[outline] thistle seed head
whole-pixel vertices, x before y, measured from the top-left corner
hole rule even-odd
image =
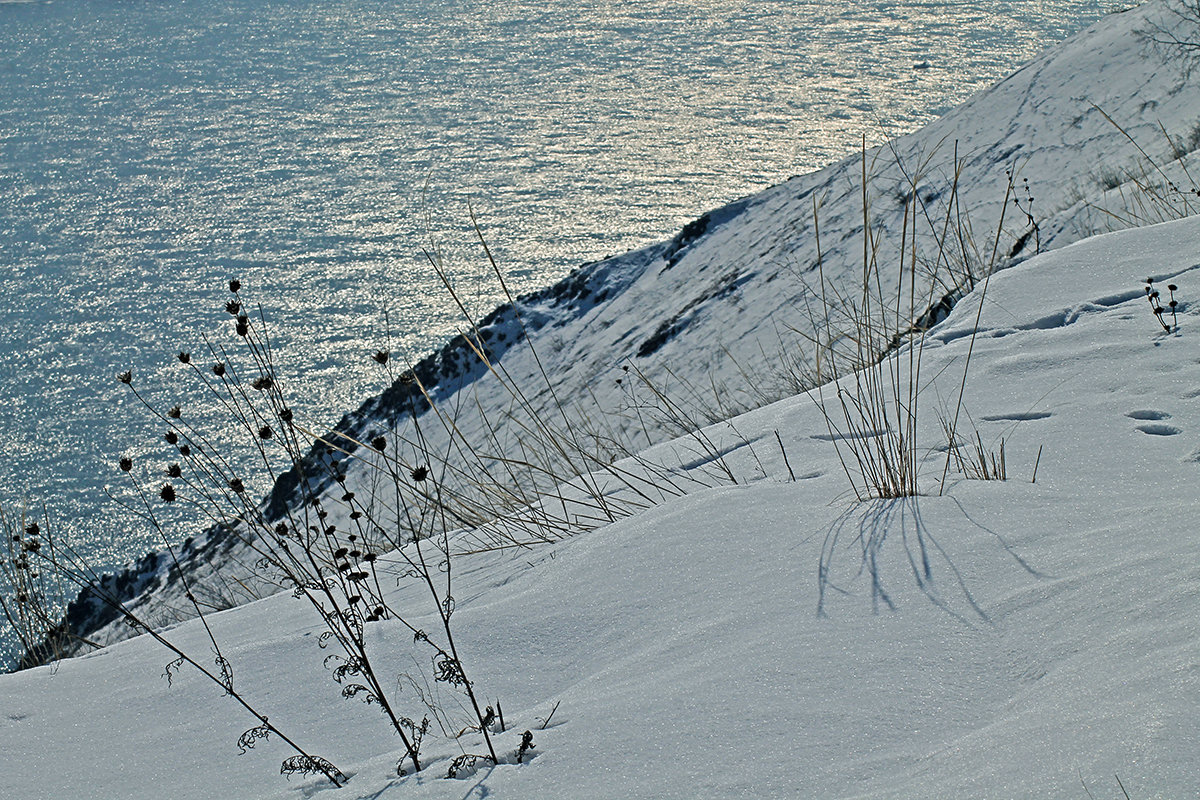
[[[234,293],[240,291],[241,286],[240,281],[236,279],[229,280],[229,290]]]

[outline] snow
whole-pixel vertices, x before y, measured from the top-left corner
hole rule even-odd
[[[1171,218],[1134,189],[1132,179],[1162,181],[1138,146],[1183,187],[1195,182],[1181,173],[1195,153],[1175,160],[1162,131],[1194,151],[1200,101],[1200,82],[1186,80],[1179,59],[1150,48],[1137,32],[1165,14],[1160,1],[1102,19],[919,131],[708,213],[667,242],[583,266],[556,286],[518,298],[516,306],[539,358],[524,347],[514,307],[471,308],[494,356],[518,387],[544,387],[543,370],[554,378],[555,392],[531,391],[529,401],[541,415],[555,413],[560,398],[583,427],[635,451],[679,434],[671,422],[638,413],[639,398],[623,370],[631,366],[671,396],[684,398],[696,419],[715,422],[793,393],[780,363],[794,356],[798,331],[811,328],[810,311],[821,303],[816,270],[819,252],[825,278],[836,287],[853,287],[861,280],[863,169],[866,160],[871,221],[883,263],[893,259],[903,227],[902,197],[916,185],[924,206],[918,233],[925,255],[953,196],[968,215],[974,246],[986,263],[995,238],[1002,265],[1030,257],[1036,248],[1054,249],[1099,232]],[[520,433],[519,426],[501,422],[513,399],[461,341],[435,354],[392,354],[401,370],[410,358],[435,396],[462,409],[456,424],[475,442],[495,431],[502,440]],[[361,442],[380,432],[412,433],[406,419],[412,388],[398,384],[345,416],[334,429]],[[194,564],[200,575],[227,559],[221,538],[199,538]],[[153,617],[178,618],[177,587],[166,587],[143,610]],[[285,486],[246,480],[255,496],[268,496],[276,513],[291,496]],[[1179,192],[1167,195],[1176,209],[1200,209],[1200,198]],[[237,566],[220,567],[224,574],[208,582],[229,584],[246,576]],[[164,583],[165,559],[154,576],[137,575],[137,585]],[[1038,233],[1010,200],[1019,198],[1037,221]],[[112,625],[98,635],[101,641],[124,633]],[[488,238],[503,238],[503,232],[483,231]]]
[[[288,749],[273,739],[239,755],[236,738],[257,722],[193,671],[183,670],[170,685],[161,676],[171,654],[144,636],[78,658],[0,678],[0,746],[8,795],[25,798],[397,797],[592,798],[798,797],[954,798],[1118,796],[1114,775],[1138,799],[1194,796],[1200,788],[1200,645],[1194,621],[1200,617],[1200,501],[1189,490],[1200,469],[1200,363],[1191,340],[1200,328],[1199,217],[1071,241],[1069,221],[1084,212],[1063,191],[1061,214],[1044,225],[1060,247],[1006,267],[966,297],[924,339],[920,384],[919,497],[856,501],[813,396],[792,395],[706,429],[738,482],[693,490],[624,519],[552,544],[460,557],[456,564],[457,636],[478,694],[502,702],[509,729],[497,741],[509,756],[526,728],[534,733],[533,758],[444,778],[453,757],[481,747],[472,737],[427,739],[422,773],[396,776],[401,749],[375,709],[341,698],[315,642],[322,629],[308,606],[285,593],[208,617],[240,688],[280,727],[351,776],[346,788],[277,774]],[[1078,74],[1077,83],[1052,81],[1045,119],[1019,118],[1031,140],[1078,113],[1087,135],[1029,151],[1038,176],[1051,190],[1094,167],[1089,143],[1104,135],[1079,88],[1099,71],[1120,91],[1163,92],[1158,112],[1183,118],[1191,90],[1172,79],[1143,85],[1151,59],[1128,42],[1132,13],[1113,16],[930,127],[943,138],[955,124],[984,126],[1004,117],[977,118],[984,98],[998,98],[1035,76]],[[733,208],[668,270],[663,246],[606,265],[634,281],[613,302],[592,304],[565,336],[561,368],[623,325],[652,330],[689,301],[675,275],[692,276],[742,256],[780,220],[744,210],[787,205],[794,220],[810,201],[788,183]],[[774,335],[768,315],[785,301],[764,278],[703,300],[700,327],[725,327],[763,381],[782,365],[750,359],[754,337]],[[952,414],[970,349],[963,416],[991,449],[1004,439],[1008,481],[971,481],[952,470],[942,486],[945,441],[936,413]],[[372,650],[390,655],[389,670],[422,681],[430,666],[395,622],[370,624]],[[1164,332],[1145,297],[1145,279],[1179,284],[1179,329]],[[681,369],[704,375],[700,340],[676,336],[665,348]],[[706,465],[687,437],[651,447],[647,456]],[[392,603],[432,626],[418,585],[396,587]],[[207,659],[203,628],[185,621],[166,635]],[[399,694],[408,714],[424,713],[409,686]],[[838,181],[829,171],[796,181]]]
[[[519,731],[534,730],[534,759],[485,768],[462,780],[441,778],[457,749],[444,739],[429,743],[427,772],[396,778],[397,744],[372,709],[339,698],[314,641],[319,629],[303,602],[280,595],[211,617],[243,690],[262,703],[272,720],[353,775],[347,788],[322,797],[967,797],[1082,796],[1081,778],[1097,796],[1112,796],[1114,773],[1137,798],[1188,796],[1197,789],[1200,647],[1194,624],[1200,609],[1200,543],[1193,529],[1200,502],[1185,490],[1200,468],[1200,364],[1190,343],[1200,310],[1185,300],[1177,334],[1161,331],[1143,294],[1144,277],[1176,282],[1186,299],[1200,271],[1194,252],[1200,218],[1088,239],[997,274],[987,291],[965,401],[986,443],[1006,435],[1009,481],[951,480],[941,496],[937,420],[924,413],[921,497],[854,502],[812,399],[798,395],[737,419],[745,444],[726,458],[744,483],[698,491],[600,529],[517,555],[497,553],[460,560],[458,626],[479,691],[502,702],[511,730],[499,742],[515,751]],[[295,797],[318,788],[316,779],[285,781],[275,773],[287,751],[272,740],[240,756],[233,742],[254,721],[193,672],[162,680],[165,651],[143,636],[74,660],[4,677],[0,746],[6,754],[6,780],[21,797],[159,797],[167,785],[173,797]],[[954,395],[979,297],[971,295],[925,341],[923,404]],[[377,622],[379,640],[394,648],[397,671],[416,669],[407,639]],[[193,622],[170,633],[203,654],[205,641]],[[792,465],[809,477],[791,482],[773,437],[778,430]],[[398,605],[421,602],[412,587],[399,589]]]

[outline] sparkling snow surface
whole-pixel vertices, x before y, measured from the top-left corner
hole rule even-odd
[[[1135,798],[1187,798],[1200,787],[1200,636],[1200,539],[1196,534],[1200,415],[1200,309],[1191,298],[1200,285],[1200,218],[1092,238],[996,274],[984,302],[964,403],[988,446],[1006,439],[1008,482],[950,481],[940,497],[941,440],[934,412],[957,388],[981,298],[973,293],[926,339],[922,375],[922,497],[855,503],[813,401],[801,396],[763,408],[709,431],[734,450],[726,457],[742,485],[702,491],[550,547],[459,561],[459,634],[480,694],[501,699],[511,730],[499,740],[510,751],[526,727],[536,734],[533,761],[482,769],[462,780],[441,777],[459,748],[478,749],[470,739],[426,743],[427,772],[395,778],[396,744],[374,709],[340,699],[315,642],[318,630],[306,605],[284,594],[211,617],[241,686],[280,725],[353,776],[347,789],[318,796],[355,798],[1062,797],[1116,795],[1115,773]],[[170,688],[161,676],[168,654],[141,637],[87,656],[0,679],[0,743],[9,795],[22,798],[307,797],[320,783],[279,777],[277,764],[289,754],[273,740],[239,756],[234,741],[255,722],[204,680],[184,670]],[[1141,289],[1146,277],[1178,283],[1183,301],[1178,333],[1162,332]],[[395,671],[417,672],[409,634],[383,622],[370,627],[376,646],[395,648]],[[169,634],[204,654],[202,632],[189,622]],[[800,480],[790,481],[774,437],[778,431]],[[395,603],[420,608],[417,587],[398,589]],[[549,728],[538,726],[558,703]],[[683,440],[658,448],[687,450]]]

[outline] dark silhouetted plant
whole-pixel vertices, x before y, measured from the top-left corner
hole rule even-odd
[[[1164,307],[1159,290],[1155,288],[1153,278],[1146,278],[1144,290],[1156,319],[1165,332],[1174,332],[1178,330],[1177,311],[1179,304],[1174,294],[1179,288],[1174,284],[1168,284],[1167,289],[1170,295]],[[1170,313],[1170,325],[1166,319],[1166,314]]]

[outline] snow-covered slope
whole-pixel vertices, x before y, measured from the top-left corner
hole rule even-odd
[[[996,247],[1002,266],[1109,228],[1156,220],[1163,213],[1133,187],[1130,176],[1162,182],[1138,151],[1139,146],[1174,177],[1186,163],[1163,137],[1169,131],[1181,152],[1200,146],[1200,83],[1187,79],[1179,56],[1149,47],[1139,32],[1155,20],[1170,22],[1160,1],[1108,16],[920,131],[711,212],[685,227],[672,241],[583,266],[561,283],[488,313],[478,326],[482,339],[513,385],[522,386],[536,412],[550,415],[560,403],[596,437],[618,441],[633,450],[678,434],[672,420],[641,413],[628,371],[630,367],[700,420],[721,419],[790,394],[796,381],[782,366],[796,356],[800,331],[811,331],[813,306],[820,307],[819,262],[827,283],[851,294],[862,281],[864,171],[870,221],[882,264],[892,263],[904,225],[905,200],[914,193],[920,199],[919,244],[923,258],[935,261],[932,231],[940,232],[953,198],[952,218],[971,234],[976,271]],[[513,400],[461,337],[413,366],[436,399],[456,406],[456,426],[473,441],[506,434],[504,417]],[[361,442],[378,432],[408,431],[407,413],[424,404],[414,383],[400,381],[341,420],[336,430]],[[239,560],[233,540],[200,537],[192,561],[202,571]],[[274,516],[298,501],[294,472],[272,485],[255,486]],[[156,577],[126,575],[130,586],[161,586],[168,561],[159,558]],[[1164,189],[1163,195],[1178,208],[1197,199]],[[80,613],[80,628],[91,630],[96,622]],[[226,583],[243,577],[236,569],[218,580]],[[942,267],[942,289],[953,294]],[[541,376],[552,375],[553,393]]]
[[[695,411],[715,420],[783,396],[789,387],[775,376],[779,362],[798,342],[791,329],[811,330],[811,308],[819,303],[818,260],[829,282],[851,292],[861,283],[864,161],[872,227],[882,263],[890,263],[903,229],[904,201],[914,186],[921,201],[920,229],[924,257],[934,260],[930,229],[941,232],[948,202],[954,197],[981,261],[988,262],[1006,197],[1021,201],[1020,209],[1009,204],[998,246],[1002,264],[1131,222],[1122,210],[1131,191],[1111,188],[1145,165],[1131,138],[1175,175],[1179,167],[1161,130],[1170,131],[1184,151],[1200,146],[1200,83],[1186,79],[1179,57],[1151,49],[1137,32],[1163,14],[1160,2],[1107,17],[926,127],[878,148],[708,213],[683,229],[672,241],[582,267],[560,284],[518,300],[517,307],[539,356],[520,346],[512,308],[498,309],[481,327],[495,356],[518,386],[538,386],[542,367],[552,376],[559,396],[605,413],[607,419],[643,446],[670,432],[620,414],[631,402],[622,367],[633,365],[656,385],[686,398]],[[494,413],[510,402],[461,341],[417,366],[445,398],[469,385],[471,400]],[[387,395],[371,399],[337,427],[358,436],[374,428],[388,428],[407,411],[406,394],[399,385]],[[554,399],[544,390],[534,403],[550,410]],[[1144,209],[1140,221],[1160,221]],[[1176,203],[1197,201],[1177,194]]]
[[[954,473],[940,494],[944,443],[934,409],[953,407],[981,297],[972,293],[925,339],[920,400],[921,496],[860,503],[853,499],[818,408],[808,396],[790,398],[709,429],[740,484],[693,492],[622,521],[538,549],[495,552],[458,561],[458,633],[479,694],[502,702],[510,730],[498,739],[510,753],[526,728],[534,733],[533,760],[479,769],[455,780],[443,777],[454,755],[480,747],[472,738],[426,741],[427,771],[397,778],[398,744],[375,709],[340,698],[315,641],[320,630],[307,605],[284,594],[209,617],[240,686],[279,726],[352,776],[346,789],[321,791],[318,779],[280,778],[277,764],[290,753],[273,739],[240,756],[235,740],[257,721],[186,668],[169,687],[161,674],[170,654],[143,636],[61,664],[0,677],[0,739],[6,796],[28,798],[396,797],[595,798],[795,797],[954,798],[1119,796],[1113,775],[1138,799],[1190,797],[1200,790],[1200,639],[1195,634],[1200,611],[1200,503],[1190,490],[1200,469],[1200,362],[1197,358],[1200,218],[1092,238],[1029,260],[994,276],[984,301],[963,405],[989,449],[1005,441],[1008,481],[967,481]],[[409,632],[379,621],[369,635],[396,673],[422,674]],[[1178,332],[1166,333],[1154,318],[1143,287],[1147,278],[1178,284]],[[168,633],[207,658],[203,631],[192,621]],[[419,589],[408,582],[394,590],[396,607],[420,609]],[[424,714],[416,694],[405,690],[406,713]],[[659,448],[687,450],[684,439]]]

